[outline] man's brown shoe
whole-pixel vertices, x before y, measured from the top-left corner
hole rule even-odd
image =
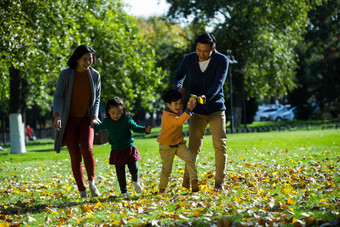
[[[220,191],[224,190],[223,184],[215,184],[214,190],[216,191]]]
[[[194,180],[191,182],[192,192],[198,192],[199,190],[198,184],[198,180]]]

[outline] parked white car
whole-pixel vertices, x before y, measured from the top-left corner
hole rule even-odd
[[[285,114],[288,110],[288,107],[284,106],[285,107],[282,107],[275,112],[272,113],[268,115],[268,119],[271,121],[282,121],[283,119],[284,112]]]
[[[283,114],[283,120],[285,120],[290,121],[295,120],[295,115],[296,107],[292,107],[288,109],[288,111]]]
[[[274,113],[279,109],[277,108],[261,108],[256,112],[255,116],[254,121],[265,121],[269,119],[269,115],[272,113]]]

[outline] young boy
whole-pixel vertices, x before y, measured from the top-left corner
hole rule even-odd
[[[182,102],[182,95],[175,89],[168,88],[163,91],[162,98],[166,105],[165,109],[162,116],[160,135],[157,140],[159,143],[159,151],[162,161],[162,171],[160,177],[159,193],[164,193],[169,180],[170,175],[172,171],[172,167],[174,156],[176,155],[184,161],[188,167],[189,175],[191,182],[192,188],[192,192],[199,192],[198,184],[197,171],[195,164],[194,159],[189,149],[187,148],[183,133],[183,124],[189,119],[192,114],[192,110],[196,107],[196,99],[193,99],[188,102],[185,112],[182,114],[183,103]]]

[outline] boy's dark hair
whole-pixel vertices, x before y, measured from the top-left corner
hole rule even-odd
[[[114,98],[108,100],[105,108],[105,113],[106,117],[110,117],[109,111],[111,107],[117,107],[122,106],[123,108],[123,115],[129,115],[129,112],[123,101],[123,100],[118,97],[114,97]]]
[[[69,59],[67,63],[68,66],[73,69],[76,69],[77,63],[78,65],[77,60],[79,60],[84,54],[88,53],[92,53],[93,61],[92,65],[96,63],[96,56],[95,58],[96,52],[90,46],[86,45],[81,45],[77,47],[70,58]]]
[[[200,34],[196,39],[195,41],[196,47],[198,42],[204,44],[210,44],[211,49],[215,47],[216,45],[216,39],[213,34],[205,33],[201,33],[203,34]]]
[[[178,90],[171,88],[167,88],[163,91],[162,96],[162,98],[165,103],[169,103],[174,102],[180,99],[182,99],[182,95]]]

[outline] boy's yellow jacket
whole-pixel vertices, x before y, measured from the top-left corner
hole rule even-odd
[[[162,144],[167,145],[176,145],[182,142],[183,140],[183,124],[189,119],[192,114],[188,108],[186,108],[185,112],[180,115],[181,114],[176,114],[169,109],[167,107],[163,112],[161,123],[161,128],[160,133],[162,134],[158,137],[157,141]]]

